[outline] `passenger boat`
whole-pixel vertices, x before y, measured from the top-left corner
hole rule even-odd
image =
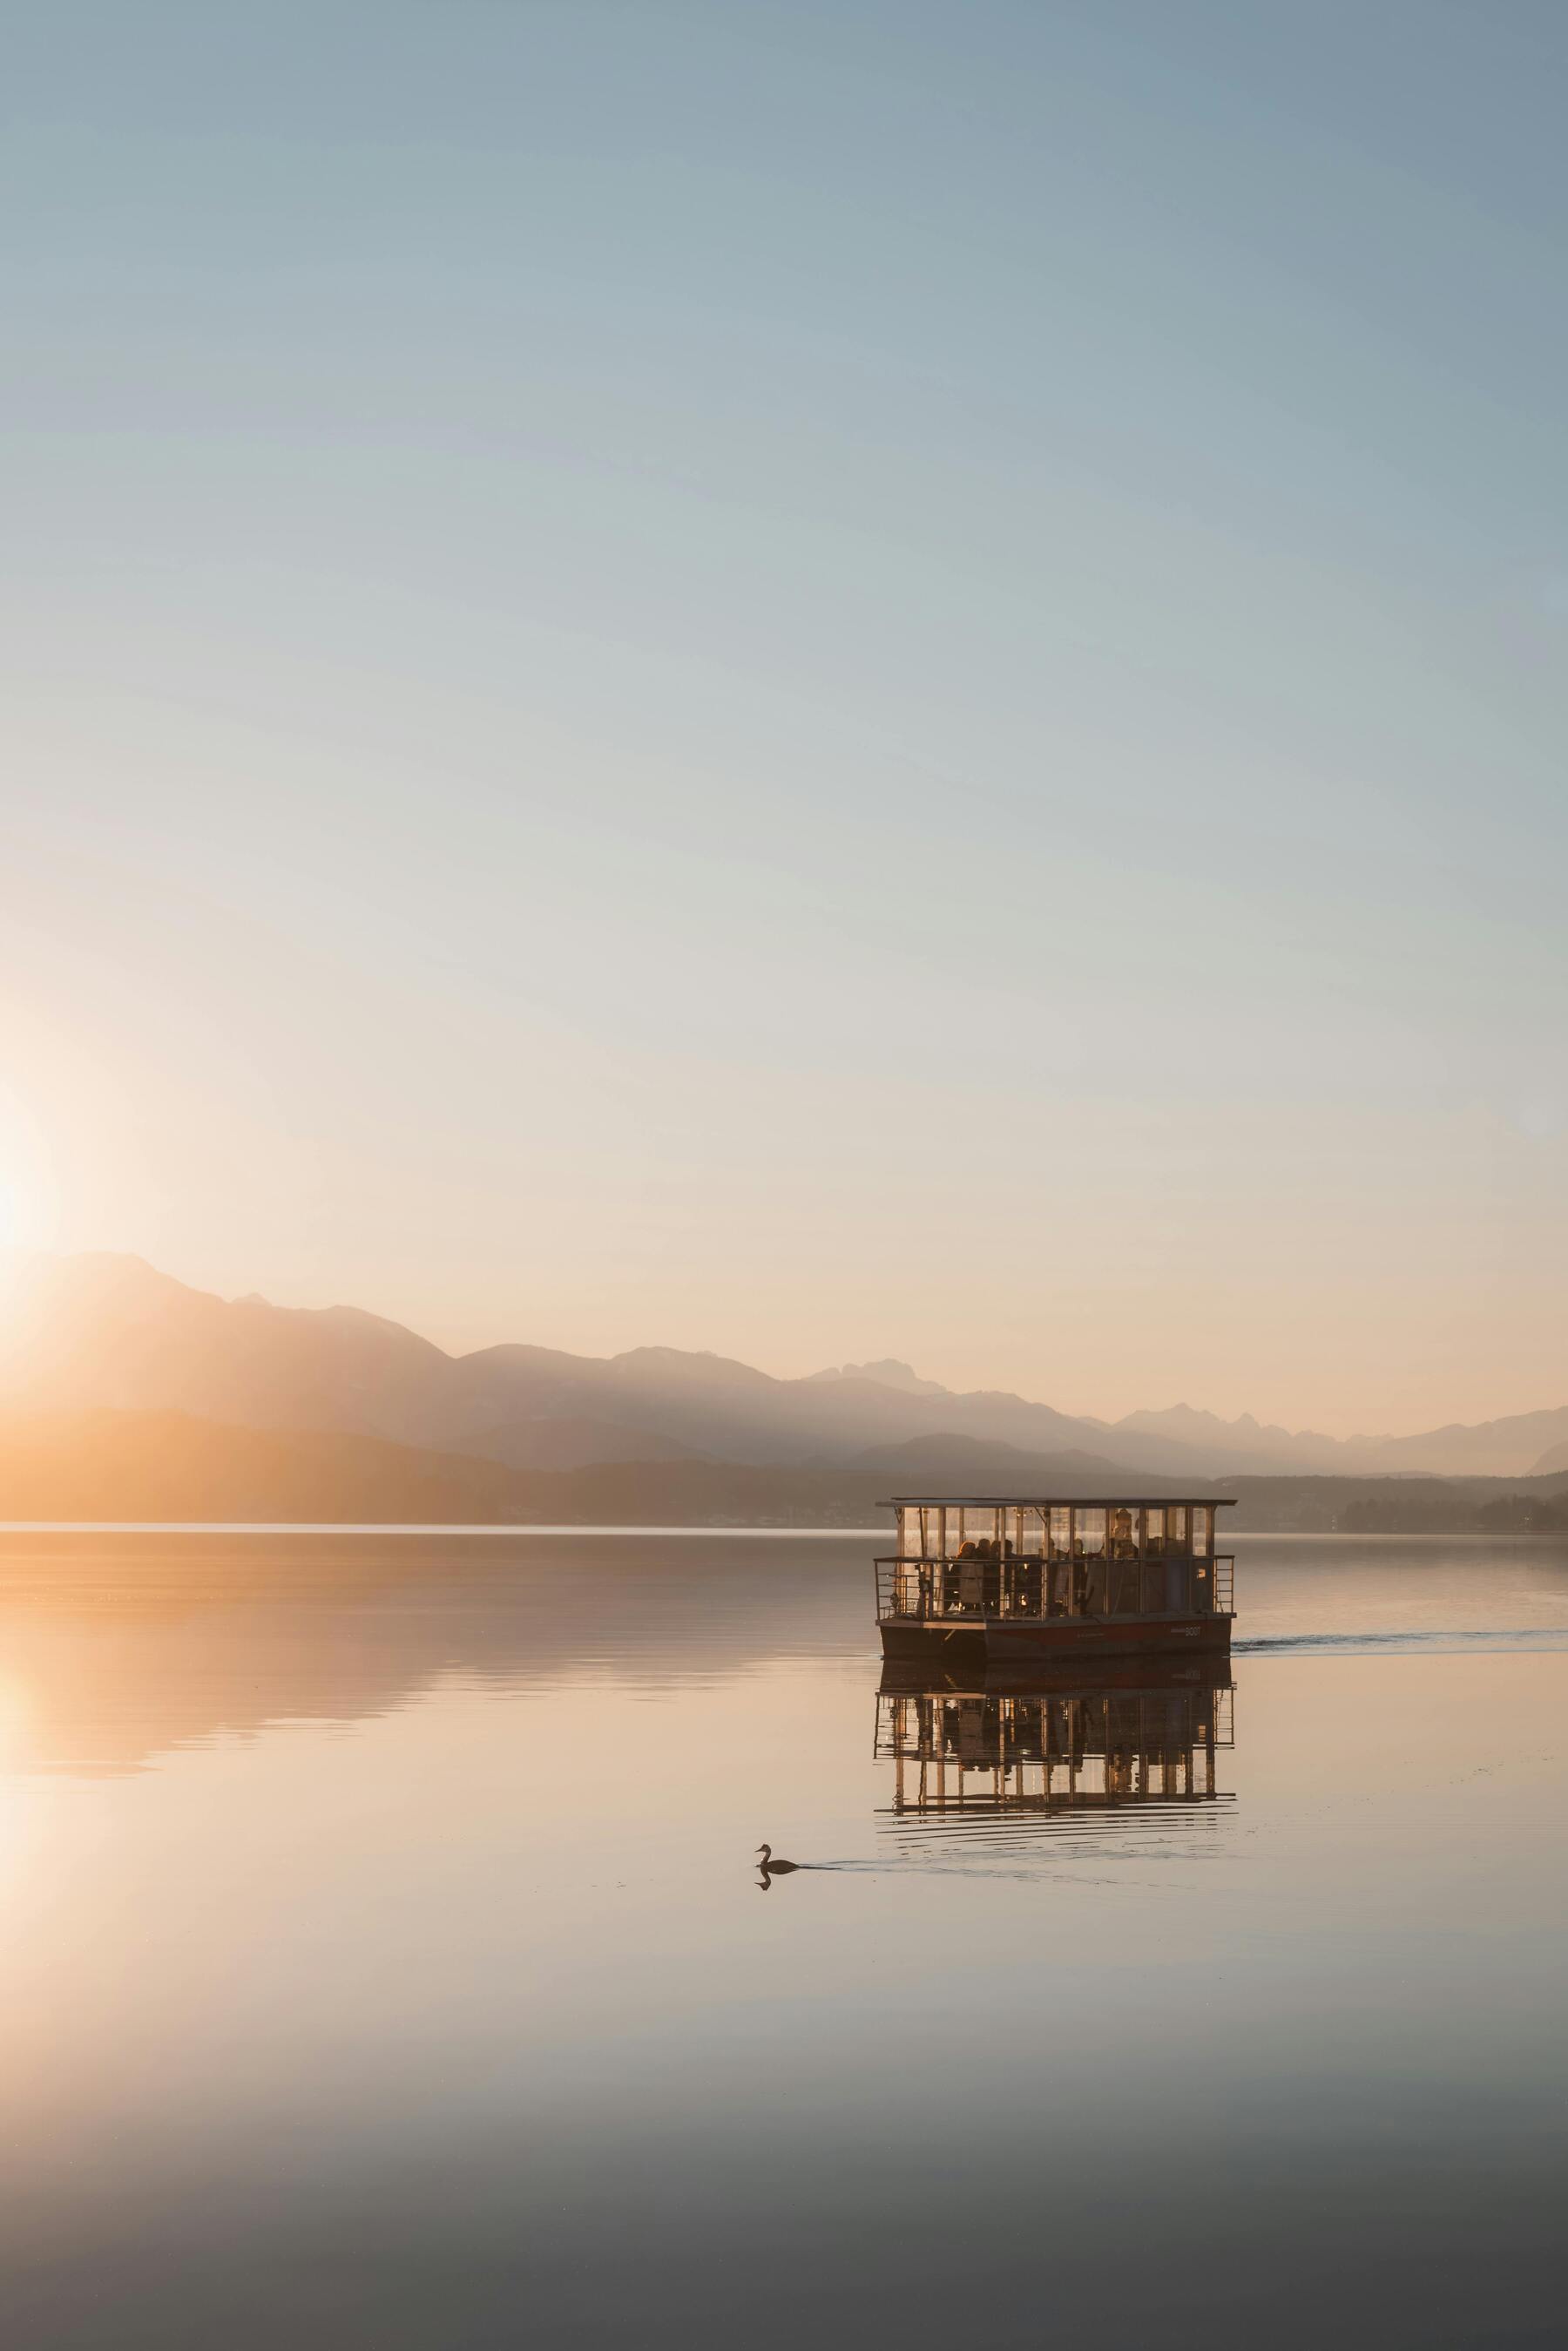
[[[1233,1555],[1215,1552],[1215,1512],[1233,1503],[1218,1498],[1092,1499],[900,1497],[885,1505],[896,1512],[897,1551],[875,1562],[877,1618],[886,1657],[926,1661],[946,1650],[1002,1667],[1041,1661],[1228,1651],[1233,1617]]]

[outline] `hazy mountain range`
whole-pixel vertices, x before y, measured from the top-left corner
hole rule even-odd
[[[1001,1392],[952,1393],[894,1360],[841,1366],[802,1379],[781,1379],[718,1355],[649,1345],[607,1359],[512,1343],[454,1357],[406,1328],[355,1308],[279,1309],[256,1295],[231,1301],[190,1288],[132,1257],[93,1256],[33,1259],[19,1270],[0,1341],[0,1405],[13,1413],[178,1412],[251,1429],[343,1433],[492,1461],[514,1470],[570,1471],[602,1463],[832,1466],[931,1440],[971,1440],[1075,1462],[1083,1476],[1109,1466],[1167,1479],[1295,1474],[1521,1477],[1568,1468],[1568,1406],[1409,1436],[1339,1438],[1216,1416],[1184,1405],[1135,1412],[1112,1424]]]
[[[575,1468],[528,1468],[359,1434],[247,1428],[178,1412],[96,1408],[79,1412],[0,1412],[0,1521],[400,1524],[886,1527],[886,1498],[900,1491],[1101,1495],[1134,1482],[1147,1495],[1180,1494],[1217,1481],[1133,1472],[1083,1453],[1033,1453],[973,1437],[929,1436],[836,1459],[761,1465],[697,1458],[590,1463]],[[1312,1472],[1291,1477],[1227,1476],[1223,1482],[1239,1508],[1223,1521],[1228,1531],[1423,1532],[1480,1530],[1559,1531],[1568,1524],[1568,1473],[1523,1480],[1344,1478]]]

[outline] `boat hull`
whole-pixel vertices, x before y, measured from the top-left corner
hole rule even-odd
[[[940,1621],[919,1624],[882,1623],[884,1656],[904,1660],[946,1657],[984,1658],[989,1665],[1010,1667],[1042,1662],[1067,1663],[1099,1658],[1229,1654],[1232,1618],[1226,1614],[1198,1616],[1127,1619],[1081,1618],[1049,1620],[993,1619],[957,1626]]]
[[[1075,1659],[1071,1654],[1046,1660],[991,1661],[981,1640],[968,1658],[931,1643],[919,1656],[888,1656],[884,1661],[879,1688],[881,1696],[1065,1696],[1171,1693],[1179,1695],[1231,1687],[1231,1661],[1227,1652],[1184,1650],[1115,1658]]]

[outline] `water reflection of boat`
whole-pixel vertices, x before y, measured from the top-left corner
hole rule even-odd
[[[1218,1799],[1218,1751],[1233,1744],[1233,1690],[1227,1659],[1194,1656],[1181,1659],[1132,1658],[1088,1667],[1032,1667],[1026,1672],[957,1663],[924,1670],[908,1660],[886,1661],[878,1698],[877,1755],[893,1765],[893,1810],[896,1815],[1051,1813],[1126,1806],[1210,1803]]]

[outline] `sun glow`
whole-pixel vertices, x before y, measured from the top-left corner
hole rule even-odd
[[[20,1179],[7,1168],[0,1167],[0,1288],[17,1261],[32,1251],[50,1245],[41,1211],[41,1187]]]
[[[42,1128],[20,1096],[0,1081],[0,1260],[8,1253],[47,1248],[52,1242],[52,1217],[47,1210],[54,1191],[50,1176],[50,1155]],[[5,1265],[0,1261],[0,1280],[4,1280]]]

